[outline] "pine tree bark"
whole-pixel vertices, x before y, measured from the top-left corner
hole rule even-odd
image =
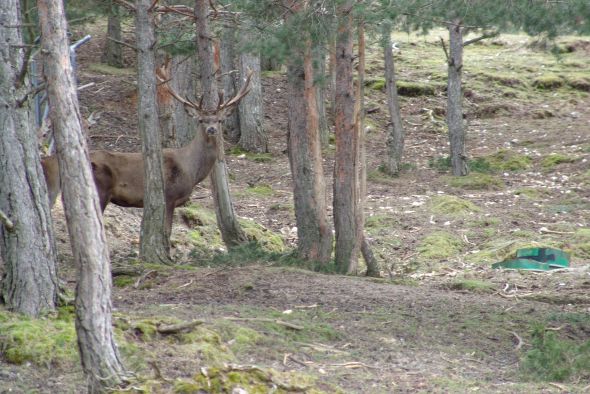
[[[353,67],[352,10],[353,0],[347,0],[337,7],[338,26],[337,31],[335,73],[337,77],[335,88],[335,128],[336,146],[334,176],[334,195],[333,200],[335,233],[336,231],[335,260],[337,270],[342,273],[356,273],[358,269],[358,253],[360,249],[360,240],[358,236],[357,215],[358,189],[358,161],[359,143],[355,112],[355,96],[353,82]]]
[[[210,175],[218,225],[225,245],[230,248],[246,242],[247,238],[240,225],[235,214],[230,195],[222,132],[217,137],[218,158]],[[201,85],[203,92],[203,109],[208,110],[215,110],[218,103],[218,93],[217,82],[215,78],[218,71],[215,62],[207,18],[209,5],[206,0],[196,0],[195,5],[196,43],[200,69]]]
[[[460,20],[456,20],[448,26],[449,32],[448,87],[447,85],[447,123],[449,131],[451,164],[453,175],[458,176],[464,176],[468,174],[468,170],[467,161],[465,153],[465,134],[463,121],[462,98],[462,78],[463,56],[463,27]]]
[[[170,257],[169,225],[172,218],[166,218],[166,204],[165,206],[162,146],[159,128],[158,109],[156,102],[156,90],[157,82],[155,72],[155,43],[154,14],[148,10],[152,5],[152,0],[136,0],[136,7],[137,73],[139,130],[142,140],[142,150],[144,165],[144,207],[141,225],[140,240],[140,257],[143,261],[155,263],[172,264]]]
[[[16,27],[21,25],[21,13],[19,0],[6,0],[0,3],[0,15],[2,19],[0,26],[0,122],[2,126],[0,136],[0,208],[11,219],[13,227],[0,223],[0,260],[4,261],[5,276],[2,281],[2,298],[8,309],[28,316],[37,317],[45,313],[55,310],[58,291],[58,283],[56,265],[56,252],[47,193],[37,149],[36,139],[28,101],[20,102],[25,96],[30,86],[19,79],[19,73],[24,63],[25,50],[18,45],[24,44],[20,29]]]
[[[326,265],[330,260],[332,249],[332,234],[327,217],[325,187],[320,144],[318,119],[310,39],[308,38],[304,55],[292,55],[288,64],[288,114],[289,118],[288,145],[289,158],[294,188],[294,200],[298,237],[298,255],[302,258],[309,261],[316,261]]]
[[[383,23],[382,40],[383,44],[385,64],[385,75],[387,98],[388,107],[391,124],[388,127],[386,147],[387,145],[387,156],[385,164],[386,172],[390,175],[396,175],[400,173],[405,138],[400,109],[399,99],[397,89],[391,38],[392,27],[391,22],[387,21]]]
[[[122,51],[122,45],[118,42],[122,41],[120,12],[120,6],[112,0],[108,0],[108,12],[107,35],[101,61],[111,66],[120,68],[124,67]]]
[[[195,53],[191,56],[178,55],[172,56],[170,75],[174,76],[169,83],[173,90],[183,97],[194,97],[197,89],[195,85],[197,80],[197,62]],[[176,144],[179,146],[185,146],[196,136],[197,124],[192,117],[188,115],[184,108],[184,105],[177,100],[173,100],[173,115],[175,130]]]
[[[327,148],[329,144],[330,127],[329,125],[326,108],[325,99],[328,92],[328,87],[325,81],[326,77],[326,53],[324,47],[321,45],[317,44],[313,46],[314,66],[315,81],[323,81],[320,83],[315,83],[316,88],[317,106],[319,129],[321,148]]]
[[[239,113],[240,131],[241,134],[239,144],[246,151],[258,153],[264,153],[268,152],[268,136],[263,127],[263,105],[262,94],[260,54],[242,51],[239,56],[240,74],[245,77],[249,71],[253,72],[250,83],[250,91],[238,104]],[[244,21],[246,28],[242,33],[242,42],[247,42],[255,39],[250,31],[253,27],[248,28],[248,21]]]
[[[73,254],[78,270],[78,279],[76,291],[76,327],[82,366],[88,382],[88,393],[101,393],[122,383],[125,379],[125,372],[114,339],[112,326],[111,281],[109,257],[100,208],[89,159],[87,143],[81,128],[81,118],[78,106],[75,80],[70,62],[65,12],[61,1],[38,0],[37,4],[41,29],[42,45],[51,119],[55,135],[65,215]]]
[[[364,100],[364,88],[366,55],[365,24],[362,20],[358,26],[358,58],[357,93],[356,102],[357,110],[356,114],[357,120],[357,124],[356,128],[358,135],[359,146],[358,153],[358,199],[356,208],[357,212],[357,227],[358,241],[360,245],[360,250],[367,267],[366,276],[379,277],[380,275],[378,264],[372,252],[364,230],[365,220],[364,208],[366,201],[367,187],[366,142],[366,132],[364,126],[365,113]]]
[[[220,44],[220,56],[222,76],[221,81],[225,98],[233,97],[237,91],[236,82],[238,72],[236,62],[237,57],[234,43],[237,38],[235,33],[237,28],[233,25],[229,26],[222,26],[222,38]],[[224,128],[224,132],[226,137],[230,143],[235,144],[240,141],[241,132],[240,128],[239,111],[233,110],[226,118],[223,124]]]

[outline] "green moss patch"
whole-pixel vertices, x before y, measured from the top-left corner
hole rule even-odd
[[[573,237],[570,248],[571,248],[571,253],[575,256],[586,260],[590,259],[590,228],[583,228],[576,231]]]
[[[520,171],[528,169],[532,164],[532,159],[528,156],[520,154],[511,150],[505,149],[501,149],[493,154],[486,157],[486,160],[490,163],[490,167],[495,170],[502,171]]]
[[[269,197],[273,195],[274,191],[270,185],[264,184],[260,184],[256,185],[246,187],[246,192],[261,197]]]
[[[458,238],[452,234],[444,231],[438,231],[440,232],[435,232],[427,236],[421,240],[416,250],[421,258],[425,260],[436,259],[447,259],[460,253],[464,243]]]
[[[590,78],[582,76],[573,76],[575,77],[567,78],[567,83],[571,88],[582,91],[586,92],[590,92]]]
[[[551,381],[588,381],[590,378],[590,340],[580,343],[567,339],[558,338],[556,331],[548,331],[544,327],[539,325],[533,329],[532,336],[532,348],[524,356],[521,361],[521,370],[525,376],[536,380]]]
[[[481,209],[473,203],[467,200],[455,196],[447,195],[439,195],[432,198],[429,203],[430,211],[436,214],[449,216],[458,217],[481,211]]]
[[[502,190],[505,186],[504,182],[499,178],[492,175],[480,173],[471,173],[465,176],[447,177],[447,180],[450,186],[467,190]]]
[[[240,219],[239,221],[249,241],[256,243],[265,251],[269,253],[281,253],[285,251],[286,247],[283,239],[281,235],[270,230],[252,220],[246,219]]]
[[[174,393],[195,393],[199,392],[218,393],[246,392],[251,393],[294,393],[298,392],[313,393],[325,393],[317,387],[317,377],[296,372],[281,372],[268,368],[251,367],[230,365],[218,368],[204,368],[191,380],[178,380],[174,386]],[[337,392],[335,389],[329,392]]]
[[[562,163],[571,163],[576,161],[576,158],[573,158],[562,154],[556,153],[552,153],[544,158],[541,163],[542,167],[546,169],[551,169]]]
[[[554,90],[563,86],[564,86],[565,82],[563,78],[558,75],[552,74],[545,74],[535,78],[532,83],[534,87],[538,89],[545,90]]]
[[[494,284],[477,280],[469,279],[458,279],[454,281],[445,285],[449,289],[453,290],[466,291],[478,293],[490,293],[494,292],[496,288]]]
[[[77,340],[72,313],[59,314],[59,318],[53,318],[33,319],[4,311],[0,311],[0,346],[3,358],[7,363],[20,364],[27,362],[44,367],[56,366],[63,367],[71,367],[79,363]]]
[[[274,159],[271,153],[255,153],[244,150],[240,146],[236,145],[229,149],[228,153],[232,155],[238,156],[242,156],[247,159],[252,161],[261,163],[266,162],[270,162]]]

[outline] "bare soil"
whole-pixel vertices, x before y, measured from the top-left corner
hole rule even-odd
[[[504,149],[533,157],[530,169],[518,172],[508,171],[497,174],[506,187],[468,190],[450,185],[450,177],[432,168],[431,161],[448,153],[447,135],[439,131],[441,119],[430,115],[444,113],[445,95],[402,97],[402,113],[407,131],[405,157],[408,167],[398,178],[387,178],[376,171],[386,155],[387,112],[384,92],[368,89],[367,145],[369,178],[366,214],[385,223],[367,233],[382,267],[383,279],[329,275],[264,263],[245,266],[195,268],[191,261],[191,245],[185,241],[189,230],[176,216],[173,232],[178,269],[144,268],[136,286],[115,287],[113,297],[117,319],[134,321],[172,317],[182,320],[201,319],[210,327],[227,318],[244,318],[230,321],[257,331],[264,338],[253,345],[234,352],[240,363],[310,373],[348,393],[431,392],[581,392],[589,389],[585,381],[556,384],[530,381],[519,370],[521,358],[530,347],[530,331],[535,323],[558,329],[559,336],[580,342],[590,339],[590,321],[574,322],[570,317],[590,314],[590,260],[573,253],[571,269],[548,273],[491,270],[490,263],[477,263],[470,258],[496,239],[558,244],[565,248],[573,244],[576,231],[589,227],[590,213],[588,176],[590,153],[590,99],[587,93],[541,92],[530,101],[479,91],[469,84],[470,70],[466,61],[468,144],[469,157],[482,157]],[[236,212],[283,236],[287,245],[294,246],[296,233],[293,209],[275,209],[292,206],[290,175],[286,152],[287,112],[284,75],[272,75],[264,78],[265,129],[269,132],[272,161],[260,162],[232,154],[227,157]],[[94,71],[91,65],[99,62],[103,37],[97,34],[78,54],[80,84],[96,83],[80,92],[81,111],[89,121],[88,133],[91,149],[139,150],[134,95],[134,74],[113,75]],[[1,364],[0,392],[83,392],[81,371]],[[121,266],[136,258],[141,211],[109,206],[104,214],[113,265]],[[139,336],[135,339],[148,360],[156,363],[165,379],[191,378],[205,365],[200,354],[184,353],[165,339],[145,340]],[[449,257],[422,259],[418,248],[425,236],[438,231],[450,232],[463,241],[461,251]],[[456,217],[435,214],[427,208],[430,200],[439,195],[454,195],[474,203],[483,211],[468,216]],[[60,204],[54,210],[61,259],[60,276],[72,288],[76,280]],[[417,65],[404,64],[404,57],[434,45],[427,43],[415,49],[410,45],[398,54],[400,79],[410,80]],[[289,328],[273,329],[254,319],[272,317],[305,326],[299,338]],[[212,209],[208,183],[196,187],[193,201]],[[543,159],[554,152],[576,160],[546,169]],[[246,192],[251,184],[269,185],[274,192],[268,197]],[[528,199],[514,192],[524,188],[536,190],[542,197]],[[327,180],[331,177],[332,149],[325,150]],[[482,290],[460,285],[469,280],[490,285]],[[523,45],[510,44],[505,49],[520,57]],[[579,40],[571,47],[588,49],[588,42]],[[163,384],[156,391],[172,391],[172,384]],[[378,78],[380,70],[368,67]]]

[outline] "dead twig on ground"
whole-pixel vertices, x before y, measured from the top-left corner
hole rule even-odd
[[[151,270],[149,271],[137,279],[138,280],[134,283],[133,288],[136,289],[139,287],[142,282],[150,278],[151,277],[156,277],[158,274],[158,272],[154,270]]]

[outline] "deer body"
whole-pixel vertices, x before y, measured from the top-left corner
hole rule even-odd
[[[164,181],[167,223],[168,230],[171,226],[174,208],[183,204],[188,200],[195,185],[199,183],[208,176],[215,162],[217,155],[217,148],[216,137],[213,133],[202,138],[198,135],[187,146],[177,149],[163,149]],[[142,153],[123,153],[98,150],[90,152],[90,159],[101,208],[103,211],[109,203],[125,207],[143,207],[144,191],[144,168]],[[50,206],[54,204],[60,189],[60,181],[56,155],[41,160],[48,188]]]
[[[166,224],[169,236],[171,228],[174,208],[188,201],[193,187],[209,175],[217,158],[217,134],[221,133],[221,124],[227,115],[247,93],[251,75],[250,71],[242,88],[231,100],[224,102],[221,94],[218,106],[215,110],[204,110],[200,105],[181,97],[162,81],[170,95],[182,103],[191,117],[198,119],[197,134],[189,144],[181,148],[163,150],[164,190],[166,209]],[[143,207],[144,197],[144,161],[141,153],[124,153],[99,150],[90,152],[90,159],[95,183],[102,212],[110,202],[123,207]],[[41,161],[48,189],[50,206],[53,206],[60,191],[60,180],[57,157],[49,156]]]

